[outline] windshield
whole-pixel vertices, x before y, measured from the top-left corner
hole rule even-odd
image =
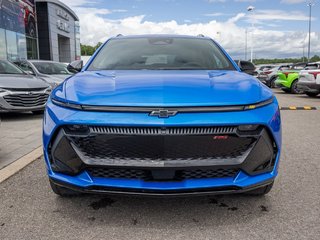
[[[320,64],[308,64],[305,68],[305,70],[315,70],[320,68]]]
[[[88,70],[235,70],[235,68],[225,55],[215,43],[208,39],[176,38],[156,37],[146,38],[140,37],[142,38],[120,39],[112,39],[103,47],[90,65]]]
[[[13,64],[7,61],[0,60],[0,74],[25,74],[24,72]]]
[[[67,68],[66,64],[55,62],[32,62],[32,63],[40,73],[44,74],[53,75],[63,74],[64,75],[71,75],[72,73],[67,70]]]

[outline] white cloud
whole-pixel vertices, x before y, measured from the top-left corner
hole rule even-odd
[[[281,0],[281,3],[290,4],[307,3],[306,2],[306,0]]]
[[[246,16],[246,14],[244,13],[238,13],[237,15],[233,17],[228,20],[229,23],[234,23],[238,22],[238,21]]]
[[[226,14],[219,12],[216,12],[212,13],[204,14],[204,16],[213,17],[221,16],[226,15]]]
[[[203,34],[212,37],[222,44],[232,56],[239,58],[243,57],[245,42],[245,29],[240,27],[235,24],[235,19],[243,15],[238,15],[230,20],[225,22],[212,21],[207,23],[203,23],[179,24],[175,21],[159,22],[144,21],[144,16],[139,16],[131,17],[119,20],[109,20],[100,18],[95,16],[88,15],[83,18],[81,25],[82,37],[82,42],[91,45],[95,44],[99,41],[103,42],[110,37],[119,34],[127,35],[136,34],[163,34],[161,33],[194,35]],[[301,32],[287,31],[275,31],[254,29],[254,48],[258,57],[278,57],[290,55],[299,56],[302,54],[302,42],[307,40],[307,34]],[[319,34],[312,33],[313,50],[320,50],[320,43],[315,39],[319,39]],[[217,34],[218,31],[222,34]]]
[[[252,13],[254,14],[250,14],[249,13],[248,18],[252,18],[258,20],[277,20],[296,21],[305,21],[309,20],[309,16],[308,16],[303,13],[299,11],[286,11],[280,10],[266,9],[264,10],[257,10]]]

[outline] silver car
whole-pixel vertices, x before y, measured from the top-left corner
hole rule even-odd
[[[23,70],[45,81],[49,84],[50,84],[52,88],[54,88],[62,82],[73,74],[67,69],[67,65],[68,64],[51,61],[37,60],[22,60],[18,61],[13,62]]]
[[[8,61],[4,60],[0,60],[0,112],[14,112],[31,111],[36,114],[43,112],[47,100],[51,91],[51,86],[44,81],[26,73],[13,64]]]

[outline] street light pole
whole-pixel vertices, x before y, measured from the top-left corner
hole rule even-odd
[[[310,2],[308,3],[309,9],[309,33],[308,38],[309,36],[308,45],[308,63],[310,60],[310,54],[311,38],[311,21],[312,7],[312,3]]]
[[[252,19],[252,25],[251,40],[251,56],[250,61],[253,62],[253,43],[254,45],[253,40],[253,36],[254,26],[254,22],[253,22],[254,20]],[[247,11],[252,13],[255,8],[256,7],[250,6],[247,8]]]
[[[248,29],[246,29],[245,32],[245,56],[244,60],[247,60],[247,39]]]
[[[311,24],[312,10],[312,6],[314,6],[315,2],[313,1],[309,1],[307,5],[309,8],[309,33],[308,38],[309,36],[308,43],[308,62],[310,61],[310,57],[311,43]]]

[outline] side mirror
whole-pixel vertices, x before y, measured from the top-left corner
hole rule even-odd
[[[76,73],[81,71],[83,67],[83,60],[78,60],[71,62],[67,67],[68,71],[73,72],[71,73]]]

